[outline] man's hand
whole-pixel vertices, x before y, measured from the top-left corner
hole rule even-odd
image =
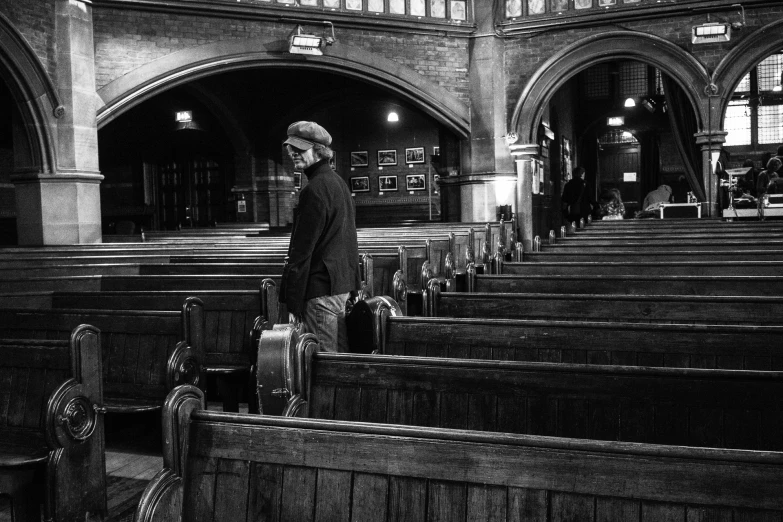
[[[302,316],[299,314],[289,313],[289,324],[293,325],[297,330],[300,329],[303,322]]]

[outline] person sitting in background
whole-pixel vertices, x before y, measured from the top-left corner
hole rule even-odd
[[[668,203],[671,201],[672,191],[668,185],[662,184],[656,189],[648,193],[645,198],[642,206],[643,210],[651,210],[656,208],[663,203]]]
[[[615,220],[624,219],[625,209],[624,205],[622,201],[620,192],[616,187],[602,191],[598,201],[598,218],[602,220]]]
[[[766,169],[759,174],[756,188],[757,196],[760,201],[767,192],[767,188],[772,179],[771,175],[780,169],[783,162],[775,156],[769,159],[766,165]]]
[[[767,194],[783,194],[783,178],[776,172],[771,174],[770,175],[770,181],[767,187]]]
[[[744,176],[738,179],[737,187],[741,194],[749,194],[755,196],[756,184],[759,172],[755,167],[753,160],[747,158],[743,163],[743,168],[748,168],[748,170]]]

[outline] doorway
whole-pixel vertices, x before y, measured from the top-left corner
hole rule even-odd
[[[641,203],[640,147],[638,143],[628,144],[601,144],[599,152],[597,176],[596,183],[598,190],[598,197],[604,189],[619,188],[626,211],[626,217],[631,217],[640,209]]]
[[[226,222],[227,188],[224,162],[219,157],[193,156],[163,161],[154,166],[145,168],[145,184],[151,184],[153,192],[150,199],[156,201],[158,228],[167,229],[214,226],[218,222]]]

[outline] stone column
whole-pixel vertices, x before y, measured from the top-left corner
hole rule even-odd
[[[459,183],[462,206],[461,221],[480,221],[495,220],[497,205],[511,203],[502,201],[507,195],[506,180],[516,177],[506,141],[507,128],[506,117],[506,90],[504,58],[504,41],[495,34],[495,1],[474,2],[477,36],[471,40],[469,73],[471,113],[471,136],[462,145],[462,170]]]
[[[511,152],[515,160],[517,178],[516,203],[516,220],[515,225],[518,241],[522,241],[524,252],[532,251],[533,236],[532,201],[533,175],[540,155],[539,144],[516,144],[510,146]]]
[[[95,89],[94,54],[91,1],[87,0],[55,0],[56,61],[56,86],[63,108],[56,121],[54,167],[52,172],[17,172],[14,177],[19,243],[31,245],[97,243],[102,241],[99,183],[104,178],[99,174],[96,113],[99,102]]]
[[[701,132],[695,134],[696,142],[701,148],[702,154],[702,174],[706,200],[702,209],[703,217],[721,218],[721,213],[718,207],[719,201],[718,193],[719,185],[718,176],[714,173],[715,165],[713,158],[717,159],[727,135],[727,131],[715,131],[711,132]]]

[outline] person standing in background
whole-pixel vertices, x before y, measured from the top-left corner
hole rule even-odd
[[[585,178],[585,171],[584,167],[574,167],[572,179],[568,181],[564,187],[561,199],[562,213],[567,223],[577,222],[581,219],[587,219],[591,212],[593,207],[590,196],[588,193]]]
[[[348,341],[345,317],[346,303],[357,296],[361,281],[354,205],[349,188],[342,178],[330,167],[329,162],[333,155],[331,148],[332,136],[316,122],[298,121],[288,127],[285,145],[296,170],[302,170],[309,181],[301,192],[298,205],[294,211],[294,222],[280,289],[280,301],[286,304],[295,321],[301,323],[305,332],[316,334],[322,351],[348,352]]]

